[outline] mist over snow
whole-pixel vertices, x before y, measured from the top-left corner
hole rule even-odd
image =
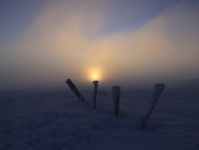
[[[67,78],[71,78],[79,85],[85,86],[93,81],[93,74],[97,74],[98,80],[103,84],[122,84],[128,87],[128,84],[135,85],[150,84],[150,86],[156,83],[194,78],[199,76],[199,68],[198,70],[199,58],[198,42],[199,36],[199,2],[195,0],[188,1],[180,0],[155,1],[151,2],[145,0],[139,1],[132,1],[126,0],[122,1],[98,1],[94,0],[72,1],[48,1],[44,0],[42,3],[37,1],[28,2],[20,1],[20,3],[3,1],[1,2],[0,17],[1,21],[0,28],[0,66],[1,73],[0,78],[0,89],[17,89],[41,87],[59,87]]]
[[[199,0],[163,0],[159,1],[137,0],[50,0],[34,1],[20,0],[16,1],[12,0],[8,1],[0,1],[0,123],[0,150],[76,150],[122,150],[199,150],[199,104],[198,100],[199,94],[199,58],[199,18]],[[143,130],[141,125],[152,100],[154,85],[158,83],[164,84],[165,88]],[[111,90],[113,86],[121,86],[119,113],[118,117],[114,116],[113,94]],[[85,99],[84,103],[80,102],[64,81],[70,78]],[[99,84],[95,111],[93,107],[93,80],[98,80]]]
[[[199,105],[198,100],[198,91],[183,89],[171,89],[166,86],[160,98],[144,129],[141,127],[141,123],[149,108],[152,98],[153,87],[148,90],[139,88],[135,89],[125,90],[121,87],[119,113],[118,117],[114,117],[114,106],[112,100],[112,94],[111,89],[105,90],[99,87],[97,96],[96,109],[93,109],[93,90],[84,91],[80,89],[80,92],[87,101],[81,102],[67,86],[62,90],[58,89],[48,90],[28,90],[0,91],[0,149],[5,150],[9,149],[18,150],[32,149],[37,150],[100,150],[102,149],[107,150],[112,149],[119,150],[123,149],[128,150],[136,149],[137,150],[150,150],[159,149],[164,150],[171,149],[180,150],[184,149],[199,150],[199,122],[198,109]]]

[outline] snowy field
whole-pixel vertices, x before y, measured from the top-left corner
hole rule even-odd
[[[166,87],[158,102],[157,106],[146,125],[145,129],[141,128],[142,117],[146,114],[148,108],[152,97],[153,87],[149,90],[133,90],[123,91],[121,88],[120,109],[118,118],[113,115],[113,110],[112,95],[111,91],[104,91],[100,92],[97,98],[97,106],[96,110],[93,109],[92,96],[92,91],[82,93],[86,100],[85,102],[79,102],[67,85],[64,90],[28,91],[0,91],[0,150],[5,150],[9,149],[18,150],[102,150],[199,150],[199,94],[198,90],[172,90]]]

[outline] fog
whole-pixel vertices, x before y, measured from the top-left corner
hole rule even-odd
[[[99,3],[87,1],[82,5],[68,1],[66,2],[50,3],[34,18],[29,26],[19,34],[15,35],[10,41],[7,41],[5,45],[1,46],[0,65],[1,70],[0,83],[1,81],[0,89],[7,89],[34,88],[57,87],[66,87],[65,80],[69,78],[81,87],[87,87],[92,86],[92,80],[99,80],[101,87],[109,87],[115,85],[120,85],[124,87],[135,87],[150,86],[156,83],[168,83],[172,81],[199,77],[198,59],[199,53],[199,22],[198,18],[199,14],[199,2],[193,3],[185,1],[167,7],[161,12],[138,26],[131,29],[120,28],[112,32],[107,32],[108,26],[112,21],[111,16],[117,11],[116,7],[108,7],[106,2]],[[129,15],[133,12],[129,7]],[[122,6],[120,12],[125,11]],[[117,22],[121,22],[119,16]],[[123,22],[124,25],[128,22]]]

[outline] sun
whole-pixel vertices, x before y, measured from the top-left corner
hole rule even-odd
[[[101,80],[102,78],[102,69],[97,67],[91,67],[86,70],[87,74],[87,80],[90,81],[97,80]]]

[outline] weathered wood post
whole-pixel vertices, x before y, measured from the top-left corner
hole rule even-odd
[[[78,98],[78,100],[84,101],[85,100],[81,95],[79,91],[72,81],[69,79],[68,79],[65,81],[74,93]]]
[[[94,101],[94,109],[96,109],[96,101],[97,93],[98,81],[93,81],[94,87],[93,99]]]
[[[157,102],[161,95],[165,87],[165,85],[163,84],[156,84],[154,88],[153,96],[152,97],[152,101],[148,110],[146,116],[143,121],[142,124],[142,128],[144,128],[146,124],[147,121],[151,115],[157,103]]]
[[[112,89],[113,96],[112,99],[113,97],[114,109],[114,114],[117,118],[119,113],[119,109],[120,95],[120,91],[121,87],[119,86],[113,86]]]

